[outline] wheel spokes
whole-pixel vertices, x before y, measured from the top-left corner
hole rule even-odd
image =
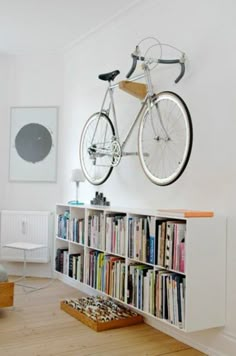
[[[145,173],[154,183],[162,185],[169,184],[178,178],[184,169],[187,163],[190,154],[192,142],[192,133],[191,118],[182,101],[178,96],[172,93],[162,93],[156,97],[155,101],[151,106],[151,116],[148,107],[145,113],[140,126],[139,135],[139,150],[141,163]]]

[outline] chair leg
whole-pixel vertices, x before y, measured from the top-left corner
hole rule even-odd
[[[24,259],[23,264],[23,272],[22,276],[18,278],[15,280],[14,281],[15,284],[20,285],[22,284],[20,284],[16,283],[26,278],[26,250],[23,250],[24,256],[23,254]]]
[[[26,250],[24,250],[24,259],[23,272],[23,276],[25,279],[26,275]]]

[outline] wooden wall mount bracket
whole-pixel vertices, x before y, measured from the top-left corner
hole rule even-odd
[[[119,82],[119,88],[124,91],[131,95],[132,95],[139,99],[144,99],[147,93],[147,85],[142,83],[138,83],[130,81],[125,81],[125,80]]]

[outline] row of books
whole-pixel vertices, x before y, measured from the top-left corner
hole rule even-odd
[[[56,256],[55,261],[55,270],[77,280],[82,282],[83,280],[83,255],[79,253],[69,253],[68,248],[57,248]]]
[[[128,221],[128,256],[137,260],[150,263],[155,264],[155,253],[154,249],[155,245],[155,235],[150,235],[150,220],[153,217],[130,217]]]
[[[88,246],[99,249],[104,250],[110,253],[115,253],[124,256],[125,254],[125,219],[124,215],[108,215],[104,218],[104,214],[98,213],[88,217]]]
[[[96,213],[98,214],[90,215],[88,217],[88,246],[95,248],[105,250],[105,240],[104,221],[104,214],[100,213]]]
[[[56,271],[66,274],[68,274],[68,248],[57,248],[55,260],[55,267]]]
[[[89,272],[87,276],[87,284],[94,288],[102,291],[111,296],[119,299],[123,301],[125,300],[125,260],[119,257],[114,256],[110,255],[105,255],[104,253],[97,251],[90,251],[87,261],[87,269]]]
[[[174,325],[178,326],[180,328],[184,328],[185,310],[185,277],[179,274],[167,271],[168,270],[154,270],[145,265],[131,264],[128,271],[128,303],[144,311],[167,321]]]
[[[184,273],[185,257],[185,241],[186,225],[184,221],[162,220],[152,216],[150,217],[131,217],[128,221],[128,254],[129,258],[156,265],[162,266],[169,269],[173,269]]]
[[[164,255],[164,264],[165,268],[173,269],[185,273],[185,243],[186,225],[184,222],[176,221],[167,221],[165,225],[166,225],[164,229],[166,232],[164,236],[164,241],[163,243],[165,252]]]
[[[106,250],[109,252],[119,254],[123,256],[125,256],[125,235],[126,231],[125,226],[125,216],[123,215],[109,215],[111,216],[106,216]]]
[[[165,220],[150,216],[145,217],[130,217],[128,220],[128,257],[137,260],[141,262],[145,262],[184,273],[185,271],[185,243],[186,223],[183,221]],[[125,251],[126,219],[125,215],[109,215],[105,217],[103,213],[98,213],[88,216],[88,246],[94,248],[118,255],[125,256]],[[83,244],[85,243],[84,227],[85,223],[83,218],[74,218],[70,220],[67,210],[65,213],[58,216],[58,236],[62,238]]]
[[[69,239],[69,223],[70,215],[69,211],[66,210],[63,214],[59,214],[57,220],[57,236],[63,239]]]
[[[84,244],[85,240],[84,230],[85,226],[85,223],[84,218],[74,218],[70,221],[69,240],[70,240],[77,243]]]
[[[127,302],[137,308],[167,321],[181,328],[184,328],[184,308],[185,286],[185,276],[165,270],[155,270],[144,264],[131,263],[128,267]],[[120,257],[105,254],[98,251],[90,251],[86,263],[87,263],[86,270],[88,271],[86,283],[92,287],[120,300],[125,302],[125,260]],[[56,270],[67,275],[73,279],[83,282],[83,255],[79,253],[69,253],[67,248],[58,248],[56,256]]]
[[[64,214],[59,214],[57,220],[58,218],[57,229],[57,236],[61,238],[79,243],[84,244],[84,238],[85,240],[84,231],[84,227],[85,223],[84,222],[84,218],[79,218],[73,217],[75,218],[70,219],[70,215],[69,211],[65,211]]]
[[[71,254],[68,254],[68,276],[72,278],[81,282],[83,282],[83,255],[79,253],[75,253]]]

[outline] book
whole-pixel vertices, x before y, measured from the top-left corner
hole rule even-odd
[[[57,250],[55,262],[56,262],[56,271],[63,273],[66,273],[67,262],[67,258],[68,248],[58,248]]]
[[[184,254],[185,244],[186,224],[184,223],[176,222],[175,227],[175,247],[174,245],[175,253],[175,262],[173,266],[174,269],[178,271],[180,271],[180,262],[181,264],[182,272],[184,272],[184,258],[185,258]],[[181,263],[181,259],[182,257],[182,262]]]
[[[167,268],[172,268],[172,252],[173,248],[174,230],[174,223],[171,221],[167,221],[166,223],[166,227],[165,246],[165,256],[164,267]]]
[[[175,277],[177,293],[177,316],[176,325],[181,328],[182,328],[182,319],[183,317],[182,312],[182,308],[183,304],[181,300],[181,283],[182,281],[181,276],[177,275]]]
[[[181,242],[179,247],[180,249],[180,256],[179,260],[180,258],[179,265],[179,271],[184,273],[185,271],[185,243],[183,242]]]
[[[163,266],[164,266],[165,256],[165,244],[166,240],[165,242],[166,232],[166,223],[164,220],[161,225],[161,229],[160,246],[160,254],[158,262],[158,265]]]
[[[152,216],[147,218],[148,219],[149,235],[149,257],[147,262],[154,264],[156,263],[156,230],[155,232],[156,226],[156,218]]]
[[[80,256],[80,253],[70,253],[68,256],[68,262],[69,260],[68,269],[68,276],[75,279],[76,277],[76,266],[77,268],[76,261],[76,257]]]
[[[143,311],[147,313],[149,312],[149,278],[147,274],[145,277],[144,275],[143,282]]]
[[[133,231],[133,219],[131,216],[128,220],[128,257],[130,258],[134,258],[134,239],[132,231]]]
[[[180,296],[181,302],[180,300],[181,306],[181,314],[182,324],[179,325],[180,328],[184,328],[185,326],[185,280],[184,278],[180,284]]]
[[[170,216],[182,218],[188,218],[207,217],[212,217],[214,216],[214,212],[210,211],[191,210],[188,209],[158,209],[158,214],[165,216]]]

